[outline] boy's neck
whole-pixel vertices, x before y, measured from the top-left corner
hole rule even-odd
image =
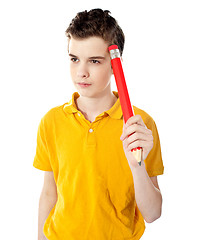
[[[109,110],[115,103],[117,101],[117,97],[111,92],[108,94],[104,95],[101,97],[97,97],[93,98],[80,96],[80,97],[76,99],[76,103],[78,110],[82,112],[86,119],[90,120],[91,122],[99,115],[105,111]]]

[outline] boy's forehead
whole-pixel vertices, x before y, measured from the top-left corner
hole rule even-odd
[[[98,37],[91,37],[84,39],[76,39],[71,37],[71,38],[69,41],[69,54],[73,54],[77,56],[80,54],[86,55],[89,56],[97,56],[101,55],[105,56],[109,55],[108,48],[108,43],[105,42],[102,38]]]

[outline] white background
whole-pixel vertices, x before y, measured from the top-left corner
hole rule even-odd
[[[70,100],[72,94],[75,90],[69,75],[66,38],[64,33],[68,25],[77,12],[94,8],[108,9],[118,21],[126,36],[126,43],[123,56],[126,79],[132,103],[150,114],[156,122],[160,137],[165,171],[164,175],[158,177],[159,183],[163,196],[163,213],[161,218],[152,224],[147,224],[147,228],[142,239],[150,240],[183,239],[197,239],[196,226],[197,203],[196,184],[196,141],[197,129],[196,125],[197,55],[197,12],[196,1],[187,0],[145,1],[95,1],[31,0],[8,0],[0,3],[0,109],[1,164],[0,183],[1,195],[0,199],[1,213],[1,235],[4,240],[11,239],[32,240],[37,238],[37,224],[38,202],[43,180],[44,173],[32,167],[36,146],[36,139],[38,124],[45,113],[53,107],[60,105]],[[113,80],[112,90],[117,90]]]

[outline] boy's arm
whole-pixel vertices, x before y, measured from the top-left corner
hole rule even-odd
[[[134,182],[135,196],[137,205],[145,220],[150,223],[159,218],[161,214],[162,204],[162,196],[158,186],[157,177],[150,178],[146,170],[144,161],[153,147],[153,140],[152,131],[147,128],[142,119],[140,115],[136,115],[128,119],[127,123],[123,125],[123,133],[120,139],[122,140],[123,144],[123,148],[131,170],[132,172]],[[137,161],[130,150],[137,147],[142,147],[142,162],[141,166],[138,165]]]
[[[150,223],[154,221],[161,216],[162,204],[162,196],[158,186],[157,177],[149,177],[145,167],[145,165],[143,161],[142,164],[143,165],[132,168],[132,172],[134,181],[135,194],[136,202],[141,213],[146,221],[146,222]]]
[[[40,197],[39,203],[38,222],[38,240],[47,240],[43,232],[43,228],[46,220],[50,212],[56,203],[57,199],[57,191],[56,184],[54,178],[53,172],[51,171],[49,172],[45,172],[43,189],[42,190]]]

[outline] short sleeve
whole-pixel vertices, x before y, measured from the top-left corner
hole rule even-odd
[[[37,135],[37,139],[36,154],[34,158],[33,166],[38,169],[45,171],[52,171],[52,168],[50,162],[50,158],[48,149],[47,142],[45,134],[44,120],[43,117],[39,125]]]
[[[149,176],[150,177],[151,177],[163,174],[164,170],[164,166],[163,165],[161,149],[159,136],[157,128],[155,123],[153,119],[150,117],[148,122],[146,124],[147,128],[151,130],[152,131],[153,139],[154,144],[152,149],[145,160],[146,169]]]

